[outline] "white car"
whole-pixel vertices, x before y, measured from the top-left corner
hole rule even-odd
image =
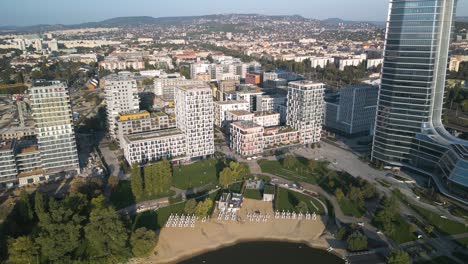
[[[251,161],[253,159],[249,157],[249,158],[246,159],[249,161]]]

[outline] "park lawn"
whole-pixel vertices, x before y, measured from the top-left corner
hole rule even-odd
[[[179,189],[186,190],[191,188],[195,188],[209,184],[217,182],[217,166],[218,161],[213,159],[209,159],[196,162],[192,164],[181,166],[173,166],[173,186]]]
[[[140,202],[159,199],[161,198],[174,196],[175,192],[171,190],[167,191],[169,192],[159,194],[151,195],[146,195],[142,198],[136,201],[131,188],[130,181],[119,181],[117,188],[111,193],[110,198],[110,203],[118,210]]]
[[[410,223],[407,222],[402,216],[398,215],[398,218],[393,222],[395,225],[395,232],[392,234],[388,234],[389,237],[399,244],[400,244],[416,240],[417,238],[410,230]]]
[[[275,201],[275,210],[283,211],[296,211],[296,208],[295,208],[300,201],[304,201],[308,206],[309,212],[315,212],[318,214],[324,214],[324,209],[322,205],[317,201],[311,197],[301,193],[296,192],[283,188],[276,188]]]
[[[230,192],[241,194],[242,192],[243,186],[243,182],[236,182],[232,184],[228,187],[228,188]]]
[[[248,199],[261,200],[263,199],[263,196],[260,190],[252,189],[246,189],[243,194],[243,197]]]
[[[413,210],[417,211],[422,217],[438,230],[443,233],[447,235],[453,235],[457,234],[468,233],[468,227],[461,223],[447,219],[443,219],[439,215],[421,207],[410,204]]]
[[[364,214],[364,209],[345,197],[338,202],[341,209],[344,214],[348,216],[353,216],[359,218],[363,216]]]
[[[286,179],[294,181],[304,181],[313,184],[317,184],[317,179],[316,172],[311,172],[307,165],[308,160],[304,158],[300,157],[294,157],[296,161],[293,167],[287,168],[283,166],[282,161],[274,160],[258,160],[258,163],[264,173],[268,173],[279,176]]]

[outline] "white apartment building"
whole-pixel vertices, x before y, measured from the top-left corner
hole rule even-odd
[[[1,140],[0,143],[0,187],[4,188],[8,188],[13,187],[17,180],[16,175],[17,177],[17,170],[14,151],[15,151],[15,142],[10,140],[6,141]]]
[[[253,119],[255,114],[245,110],[229,110],[231,111],[226,111],[226,115],[225,119],[226,125],[227,125],[233,122],[240,121],[253,121]]]
[[[36,82],[29,90],[32,113],[35,124],[39,151],[43,170],[49,175],[64,172],[69,172],[76,175],[80,170],[74,128],[72,121],[72,113],[70,99],[67,85],[58,81]]]
[[[311,57],[310,59],[311,63],[311,67],[315,68],[319,67],[324,68],[329,64],[331,64],[335,62],[334,58],[330,57]]]
[[[319,142],[321,138],[322,127],[324,111],[324,84],[310,81],[299,81],[295,82],[290,82],[288,87],[287,108],[287,124],[294,129],[299,131],[300,141],[301,144],[309,144]]]
[[[248,157],[263,154],[263,136],[264,130],[263,126],[254,123],[250,121],[241,121],[239,122],[235,122],[230,125],[230,147],[233,151],[237,153],[243,157]]]
[[[254,114],[253,121],[254,123],[260,125],[264,127],[268,127],[279,126],[280,124],[280,115],[279,113],[271,112],[257,112]]]
[[[381,59],[368,59],[367,62],[367,69],[374,69],[378,67],[378,66],[383,64],[383,58],[379,58]]]
[[[285,105],[286,103],[286,97],[285,95],[281,95],[277,94],[279,95],[261,95],[256,97],[257,101],[256,107],[258,112],[280,112],[280,105]]]
[[[175,90],[175,103],[176,125],[186,136],[187,151],[186,153],[188,158],[194,158],[205,157],[214,154],[214,136],[213,127],[214,123],[212,90],[207,84],[201,85],[177,86]]]
[[[115,130],[116,128],[116,119],[120,113],[130,112],[139,110],[139,99],[137,85],[136,81],[130,72],[120,72],[117,74],[112,74],[104,78],[104,83],[105,99],[108,123],[109,131],[110,135],[114,138],[116,138]]]
[[[214,119],[215,125],[219,127],[223,127],[225,125],[226,117],[226,112],[228,111],[232,111],[241,110],[248,111],[249,109],[249,103],[245,101],[215,101],[214,104]]]
[[[167,129],[165,130],[153,131],[133,134],[129,135],[125,135],[122,141],[122,146],[125,158],[129,164],[135,164],[133,163],[144,164],[150,162],[158,161],[164,158],[174,161],[175,160],[185,158],[187,148],[185,135],[180,129]]]
[[[186,78],[182,76],[173,78],[169,75],[168,78],[156,78],[154,81],[154,92],[156,96],[162,96],[164,100],[170,101],[174,101],[174,91],[175,87],[179,86],[202,85],[206,83],[206,82],[199,80],[191,80],[184,79]]]

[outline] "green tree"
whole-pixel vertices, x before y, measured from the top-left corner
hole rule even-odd
[[[151,230],[147,230],[145,227],[137,229],[131,236],[130,241],[133,257],[141,257],[148,256],[148,255],[156,245],[157,241],[157,237],[155,233]]]
[[[224,168],[219,175],[219,183],[225,188],[226,188],[234,182],[235,182],[235,178],[231,169],[227,167],[228,168]]]
[[[20,194],[20,197],[18,203],[17,202],[19,216],[21,217],[22,221],[26,224],[31,224],[34,217],[34,213],[30,202],[28,193],[26,191],[22,190]]]
[[[404,251],[399,250],[395,250],[391,252],[387,258],[387,263],[390,264],[412,264],[411,259],[408,253]]]
[[[359,188],[352,186],[348,194],[348,198],[352,201],[356,203],[360,206],[363,206],[364,204],[364,199],[363,194]]]
[[[157,169],[156,169],[154,164],[149,164],[151,165],[146,165],[144,168],[144,194],[151,197],[151,196],[156,193],[157,185],[157,180],[155,179],[157,176]]]
[[[425,228],[425,230],[428,234],[432,234],[432,233],[434,230],[434,226],[430,225],[426,225],[428,226],[425,226],[424,230]]]
[[[41,221],[45,222],[48,216],[45,206],[47,203],[44,199],[44,197],[42,193],[38,191],[36,191],[35,196],[35,201],[34,205],[35,207],[35,211],[37,218]]]
[[[185,205],[184,212],[187,214],[191,215],[195,213],[196,211],[197,204],[196,200],[192,199],[191,199],[187,201]]]
[[[8,263],[16,264],[31,263],[39,263],[39,249],[30,236],[21,236],[15,239],[10,239],[8,242]]]
[[[295,209],[296,209],[296,211],[304,213],[308,211],[308,207],[306,202],[302,201],[300,201],[297,205]]]
[[[283,166],[287,168],[291,168],[292,167],[296,164],[296,160],[293,156],[289,155],[285,157],[284,156],[283,162]]]
[[[349,236],[346,242],[347,242],[347,249],[351,250],[352,251],[361,251],[367,249],[368,245],[367,237],[362,234],[361,233],[356,231]]]
[[[348,233],[348,229],[345,227],[340,227],[337,231],[335,235],[336,239],[341,240],[343,240],[346,236]]]
[[[213,205],[213,201],[209,198],[204,201],[199,202],[196,207],[195,210],[195,214],[199,217],[209,216],[208,215]]]
[[[137,165],[136,163],[132,165],[131,174],[131,189],[136,201],[137,201],[141,200],[144,194],[143,187],[143,181],[141,173],[141,170],[138,164]]]
[[[158,163],[160,176],[159,175],[160,182],[158,182],[159,190],[158,188],[158,193],[163,194],[163,193],[167,193],[170,189],[172,185],[172,173],[171,166],[170,162],[166,159],[163,159],[162,161]]]
[[[344,198],[344,194],[342,190],[340,189],[342,188],[337,188],[335,192],[335,196],[338,202],[339,202]]]
[[[84,227],[85,236],[88,246],[88,254],[91,259],[102,259],[114,263],[120,262],[126,259],[129,255],[127,246],[128,234],[122,221],[113,207],[106,207],[103,203],[104,200],[102,196],[102,199],[93,200],[93,207],[89,216],[89,223]]]
[[[40,220],[39,225],[39,234],[36,240],[41,249],[42,259],[46,262],[53,262],[59,261],[68,262],[82,242],[81,238],[83,217],[73,208],[68,207],[64,202],[59,202],[52,198],[49,202],[48,216]]]

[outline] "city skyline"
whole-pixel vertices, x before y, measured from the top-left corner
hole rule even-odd
[[[138,0],[127,3],[122,0],[112,1],[106,0],[96,3],[90,0],[84,0],[70,5],[57,0],[47,0],[39,2],[28,0],[11,1],[0,4],[0,26],[27,26],[43,24],[76,24],[88,22],[97,22],[117,17],[140,16],[165,17],[176,16],[194,16],[229,13],[255,13],[267,15],[301,15],[307,18],[324,19],[337,17],[345,20],[382,22],[386,20],[388,7],[388,0],[361,0],[357,6],[356,2],[343,0],[317,1],[295,0],[291,2],[281,2],[273,3],[263,0],[252,3],[242,0],[236,2],[219,4],[211,0],[203,0],[195,2],[185,1],[177,1],[169,4],[158,1]],[[459,2],[457,16],[468,16],[468,2]]]

